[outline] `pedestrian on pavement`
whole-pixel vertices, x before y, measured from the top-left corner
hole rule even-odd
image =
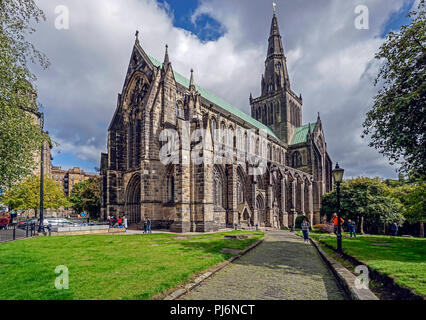
[[[392,234],[392,235],[396,237],[397,235],[398,237],[398,230],[399,228],[397,223],[396,222],[391,226]]]
[[[347,223],[348,228],[348,232],[350,233],[351,238],[354,237],[356,238],[356,229],[355,222],[354,222],[349,219]]]
[[[122,219],[123,218],[119,217],[118,222],[118,227],[121,228],[122,226]]]
[[[147,226],[147,222],[146,217],[143,222],[144,226],[144,234],[147,234],[147,229],[148,231]]]
[[[304,237],[304,241],[305,243],[309,243],[309,238],[310,224],[307,218],[305,217],[302,222],[301,226],[303,235]]]
[[[128,223],[127,216],[124,216],[123,218],[125,231],[127,232],[128,227]]]
[[[337,236],[338,232],[338,217],[337,213],[334,213],[332,219],[332,221],[334,225],[334,232]],[[341,225],[342,227],[344,222],[343,218],[340,218]]]
[[[112,223],[111,218],[110,216],[107,217],[107,222],[108,222],[110,229],[112,227]]]
[[[147,223],[148,225],[148,233],[152,234],[152,223],[150,218],[148,216],[148,220],[147,218],[148,222]]]

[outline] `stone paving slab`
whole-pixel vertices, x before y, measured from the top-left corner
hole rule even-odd
[[[187,300],[343,300],[344,296],[337,284],[334,277],[324,263],[314,247],[310,244],[305,244],[303,240],[290,232],[280,231],[276,231],[267,233],[264,243],[210,278],[181,298]]]

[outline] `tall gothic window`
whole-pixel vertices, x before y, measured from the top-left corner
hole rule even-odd
[[[215,140],[216,136],[215,138],[216,130],[216,121],[213,117],[211,120],[211,129],[212,139],[213,143],[216,139]]]
[[[237,199],[237,203],[239,204],[243,204],[244,202],[244,187],[243,180],[240,174],[238,174],[237,177],[237,186],[236,184],[237,190],[236,189]]]
[[[296,151],[293,155],[292,161],[292,165],[295,169],[296,168],[302,167],[303,163],[302,162],[302,157],[300,153]]]
[[[221,137],[221,141],[224,146],[226,143],[227,138],[226,135],[226,127],[224,122],[222,122],[221,127],[221,133],[220,131]]]
[[[132,121],[131,119],[128,128],[128,167],[129,169],[133,168],[133,162],[134,148],[133,150],[134,144],[134,127]]]
[[[169,174],[167,178],[167,193],[166,191],[167,197],[166,202],[169,203],[174,203],[175,193],[175,181],[173,173],[173,169]]]
[[[216,168],[218,167],[214,167],[213,172],[213,198],[214,206],[217,207],[223,207],[223,186],[224,186],[223,182],[223,178],[221,172]]]
[[[184,118],[184,112],[183,103],[182,101],[178,101],[177,104],[177,117],[180,118]]]

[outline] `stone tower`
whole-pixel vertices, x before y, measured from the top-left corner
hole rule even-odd
[[[280,139],[289,144],[296,128],[302,126],[302,97],[295,94],[291,89],[287,66],[287,61],[284,52],[282,40],[275,12],[272,19],[270,34],[268,42],[268,48],[267,57],[265,63],[265,71],[262,76],[261,85],[261,97],[254,99],[250,95],[250,101],[252,117],[270,127],[277,135]]]

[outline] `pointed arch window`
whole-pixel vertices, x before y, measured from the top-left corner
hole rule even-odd
[[[213,117],[211,120],[211,129],[212,141],[214,142],[216,139],[216,127],[217,129],[216,121]]]
[[[221,173],[216,166],[215,168],[214,166],[213,173],[213,202],[215,207],[223,208],[223,189],[224,185],[223,178]]]
[[[171,170],[168,175],[167,178],[167,188],[166,193],[167,197],[166,202],[172,204],[174,203],[175,197],[175,180],[173,172],[173,170]]]
[[[237,196],[237,203],[239,204],[243,204],[244,202],[244,187],[243,180],[240,173],[239,175],[238,173],[237,178],[237,183],[236,188],[237,188],[236,192]]]
[[[303,166],[302,158],[301,154],[297,151],[293,154],[292,161],[292,166],[295,168],[299,168]]]

